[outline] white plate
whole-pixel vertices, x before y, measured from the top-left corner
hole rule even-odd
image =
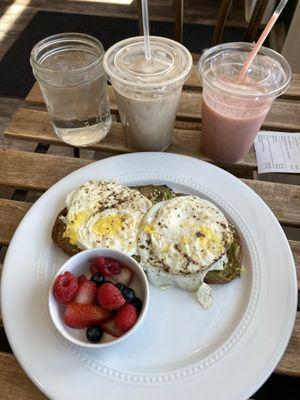
[[[246,399],[260,387],[277,365],[289,341],[296,315],[296,278],[294,262],[287,240],[277,220],[262,200],[242,182],[226,172],[207,163],[188,157],[162,153],[134,153],[105,159],[80,169],[61,180],[45,193],[32,207],[19,226],[8,249],[2,276],[2,310],[5,330],[16,357],[32,380],[51,399],[71,399],[94,398],[142,400],[162,399],[166,400],[187,399]],[[151,286],[149,312],[144,324],[139,331],[125,342],[113,348],[87,351],[66,343],[51,324],[47,308],[47,293],[51,278],[67,257],[51,243],[50,232],[56,214],[63,208],[66,194],[74,188],[90,179],[113,178],[126,185],[167,183],[175,190],[208,198],[221,208],[238,229],[242,239],[246,274],[228,285],[214,286],[214,306],[205,312],[197,303],[192,294],[177,288],[161,291]]]

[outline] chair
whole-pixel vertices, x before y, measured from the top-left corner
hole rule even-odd
[[[268,0],[257,0],[257,2],[250,20],[245,36],[245,41],[253,42],[257,37],[259,31],[260,25],[262,19],[268,3]],[[222,38],[223,32],[226,22],[228,13],[232,4],[233,0],[222,0],[219,11],[216,24],[213,35],[212,40],[212,46],[220,43]],[[184,0],[173,0],[173,7],[175,11],[175,25],[174,30],[175,34],[174,36],[175,40],[181,43],[182,41],[183,28],[184,6]],[[137,0],[137,7],[139,23],[139,27],[141,35],[143,34],[142,11],[141,0]]]

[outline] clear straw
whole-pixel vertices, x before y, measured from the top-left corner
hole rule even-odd
[[[273,27],[276,21],[286,4],[287,4],[288,0],[281,0],[279,4],[275,10],[273,14],[265,28],[247,59],[244,63],[242,68],[237,79],[237,82],[240,83],[246,74],[249,68],[260,49],[263,43]]]
[[[148,7],[148,0],[142,0],[142,15],[143,23],[144,41],[145,53],[145,57],[147,61],[151,59],[151,52],[149,34],[149,26]]]

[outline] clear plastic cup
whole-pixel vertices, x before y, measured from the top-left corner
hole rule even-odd
[[[37,43],[32,50],[30,60],[34,74],[39,84],[56,134],[65,142],[74,146],[87,146],[100,141],[107,135],[111,125],[111,119],[107,95],[107,81],[103,66],[104,48],[98,40],[91,36],[79,33],[63,33],[48,37]]]
[[[144,38],[140,36],[127,39],[117,43],[107,50],[103,62],[104,68],[114,88],[122,124],[126,134],[128,145],[135,150],[164,151],[170,144],[182,87],[192,68],[192,57],[189,51],[182,45],[172,40],[161,37],[150,36],[151,50],[151,61],[146,61],[144,47]]]
[[[201,144],[202,150],[208,157],[217,162],[230,163],[239,161],[247,154],[274,100],[286,90],[289,85],[291,77],[291,70],[289,64],[280,54],[266,47],[262,47],[249,69],[244,79],[239,83],[236,78],[253,47],[250,43],[237,42],[218,45],[206,51],[201,57],[198,63],[198,70],[202,77],[203,87],[202,120],[202,131]]]

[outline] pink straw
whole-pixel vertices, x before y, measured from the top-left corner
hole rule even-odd
[[[242,68],[238,76],[237,81],[239,83],[241,83],[249,68],[260,49],[263,43],[273,27],[276,21],[286,4],[287,4],[288,0],[281,0],[279,4],[275,10],[273,14],[265,28],[247,59],[244,63]]]

